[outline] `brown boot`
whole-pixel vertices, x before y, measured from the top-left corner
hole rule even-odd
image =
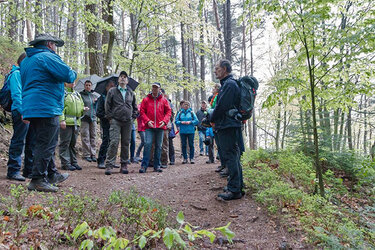
[[[128,174],[127,163],[121,163],[120,173],[124,174]]]

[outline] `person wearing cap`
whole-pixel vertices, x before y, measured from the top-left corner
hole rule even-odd
[[[84,112],[81,123],[82,123],[81,128],[81,139],[82,143],[83,159],[89,162],[97,162],[96,155],[96,130],[97,120],[96,115],[97,97],[93,94],[92,87],[92,83],[90,80],[86,80],[84,84],[84,90],[80,92],[82,98],[84,103],[84,106],[89,108]]]
[[[198,129],[199,141],[200,154],[202,157],[204,153],[207,157],[208,155],[208,146],[205,146],[203,142],[206,138],[206,129],[203,125],[202,127],[202,122],[203,118],[207,116],[207,103],[204,99],[202,102],[201,100],[201,108],[196,112],[196,116],[197,116],[199,122],[197,126]]]
[[[163,95],[160,90],[161,88],[161,84],[157,82],[152,84],[152,89],[150,94],[149,94],[142,100],[140,108],[140,115],[145,125],[145,144],[143,153],[143,157],[140,170],[138,171],[141,173],[145,173],[149,164],[150,157],[153,140],[155,140],[154,161],[153,166],[155,172],[162,172],[160,165],[160,159],[163,140],[164,131],[167,129],[167,125],[170,119],[171,115],[171,109],[168,101]]]
[[[62,113],[64,108],[64,82],[69,83],[73,83],[78,74],[73,70],[56,54],[57,48],[64,45],[64,41],[49,34],[39,34],[28,44],[33,47],[25,48],[27,57],[22,61],[20,69],[22,85],[22,111],[23,119],[29,121],[32,128],[35,134],[35,142],[32,175],[32,179],[28,186],[29,190],[43,191],[48,192],[57,192],[58,186],[54,185],[66,180],[70,174],[65,173],[61,174],[57,171],[54,160],[55,149],[58,143],[59,127],[59,117]]]
[[[111,171],[115,166],[118,146],[121,136],[121,149],[120,162],[121,164],[120,173],[124,174],[128,174],[129,152],[133,120],[138,116],[138,112],[135,95],[131,88],[127,86],[129,79],[127,74],[125,71],[121,71],[118,80],[118,87],[113,87],[108,91],[105,103],[105,111],[106,117],[110,122],[110,144],[107,153],[105,167],[106,167],[105,174],[107,175],[111,175]]]

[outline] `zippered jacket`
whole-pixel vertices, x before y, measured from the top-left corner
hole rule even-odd
[[[199,122],[197,117],[195,113],[190,108],[188,109],[181,109],[176,116],[175,122],[176,124],[176,126],[180,127],[180,134],[194,134],[195,132],[195,127],[198,123]],[[185,121],[189,121],[192,123],[188,124],[183,124],[180,122],[184,122]]]
[[[20,68],[22,87],[22,112],[23,118],[53,117],[59,115],[61,115],[64,108],[64,82],[73,83],[78,74],[62,61],[62,59],[56,53],[45,46],[39,44],[39,46],[27,48],[25,49],[27,56],[21,63]]]
[[[141,118],[144,123],[144,125],[145,129],[149,129],[148,122],[153,120],[154,124],[155,125],[151,128],[159,128],[159,123],[164,120],[165,125],[160,129],[166,130],[167,128],[166,124],[167,125],[170,119],[171,115],[171,109],[168,101],[160,92],[157,97],[153,97],[151,93],[150,93],[143,99],[141,105],[140,110],[140,114]]]
[[[65,92],[64,107],[63,114],[59,117],[60,122],[65,121],[67,126],[80,126],[81,124],[81,116],[83,115],[84,109],[84,104],[81,96],[78,92],[73,90],[70,88],[65,88]]]
[[[114,119],[118,121],[123,122],[128,121],[137,117],[138,112],[135,95],[133,91],[128,87],[125,96],[125,101],[120,91],[117,87],[112,87],[108,92],[106,97],[105,106],[105,111],[107,120]]]
[[[8,78],[10,91],[11,95],[12,103],[11,109],[12,111],[17,110],[21,115],[22,113],[22,86],[20,74],[20,68],[17,66],[13,65],[9,75]]]
[[[85,90],[84,90],[80,92],[80,94],[83,100],[84,104],[84,106],[89,108],[89,110],[84,111],[83,121],[92,122],[96,121],[96,107],[97,101],[95,101],[95,97],[96,98],[92,92],[89,92]]]

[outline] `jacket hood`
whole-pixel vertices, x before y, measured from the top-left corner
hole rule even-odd
[[[189,108],[186,110],[182,108],[181,111],[182,112],[186,113],[191,112],[193,111],[191,110],[193,109]]]
[[[45,46],[41,45],[40,46],[34,47],[25,48],[25,51],[28,57],[31,57],[39,53],[46,52],[56,53],[52,50],[51,50]]]

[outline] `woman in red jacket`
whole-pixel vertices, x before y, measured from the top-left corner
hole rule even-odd
[[[161,87],[160,83],[156,82],[152,84],[152,89],[151,93],[146,96],[142,101],[140,108],[140,117],[143,122],[145,130],[145,142],[141,167],[139,171],[141,173],[145,173],[150,160],[150,156],[152,144],[155,137],[154,166],[154,172],[162,172],[160,165],[160,158],[162,146],[164,129],[166,131],[168,122],[171,116],[171,109],[169,105],[168,100],[164,97],[160,91]]]

